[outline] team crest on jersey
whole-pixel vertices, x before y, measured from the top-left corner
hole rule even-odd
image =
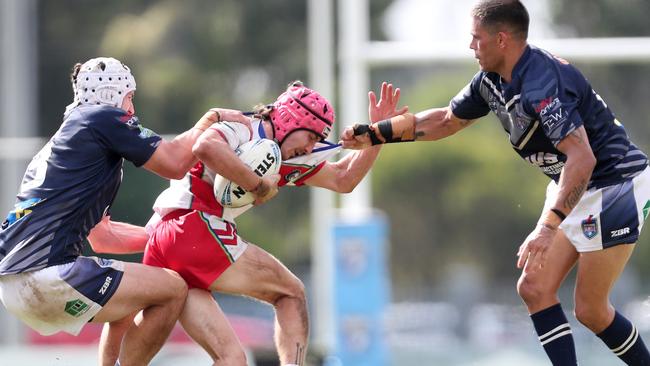
[[[497,111],[499,104],[499,102],[497,98],[494,94],[490,93],[488,97],[488,104],[489,108],[493,111]]]
[[[530,119],[523,116],[520,116],[518,113],[515,117],[515,124],[519,130],[527,130],[530,125],[531,120]]]
[[[298,179],[301,173],[302,172],[298,169],[294,169],[296,170],[293,170],[287,174],[286,174],[284,178],[286,182],[293,182]]]
[[[581,225],[583,233],[587,239],[591,239],[595,237],[598,233],[598,228],[597,219],[592,216],[594,215],[589,215],[588,219],[583,220]]]

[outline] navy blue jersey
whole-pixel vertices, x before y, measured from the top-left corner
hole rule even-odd
[[[630,141],[623,127],[602,99],[592,88],[587,80],[575,67],[543,50],[529,45],[513,69],[511,82],[506,84],[496,72],[478,72],[472,80],[451,102],[451,108],[454,115],[463,119],[477,119],[491,111],[495,113],[509,137],[512,147],[523,159],[540,168],[542,172],[557,182],[567,157],[556,149],[557,144],[575,129],[584,126],[597,163],[592,174],[589,187],[602,187],[618,183],[639,174],[648,164],[647,156]]]
[[[83,240],[108,210],[114,199],[122,179],[122,167],[124,158],[139,166],[147,161],[161,142],[161,138],[150,130],[142,127],[135,116],[129,115],[121,109],[105,106],[80,106],[71,111],[57,132],[43,148],[36,154],[26,170],[14,208],[9,214],[0,231],[0,275],[25,272],[72,261],[82,253]]]

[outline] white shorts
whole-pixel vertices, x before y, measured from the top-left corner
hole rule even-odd
[[[650,210],[650,168],[647,168],[638,175],[632,179],[619,184],[600,188],[593,188],[586,191],[576,206],[562,223],[560,227],[579,253],[600,250],[620,244],[629,244],[636,243],[644,223]],[[547,188],[544,211],[549,210],[555,202],[558,186],[555,182],[551,181]]]
[[[0,276],[0,299],[8,310],[42,335],[50,335],[60,331],[64,331],[76,336],[87,323],[97,314],[116,291],[122,278],[124,266],[123,262],[94,257],[78,257],[74,262],[48,267],[40,270],[9,275]]]

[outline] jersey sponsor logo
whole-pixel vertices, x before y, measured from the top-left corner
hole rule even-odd
[[[107,276],[104,283],[101,288],[100,287],[99,293],[103,295],[105,294],[112,281],[112,278],[109,276]]]
[[[67,302],[66,303],[64,311],[69,314],[75,317],[78,317],[82,315],[87,311],[89,310],[89,305],[79,299],[75,299]]]
[[[556,154],[541,152],[536,153],[525,157],[524,159],[533,165],[541,169],[544,174],[551,175],[555,175],[560,174],[565,163],[561,161],[559,161]]]
[[[611,231],[610,235],[611,235],[612,238],[617,237],[631,233],[630,232],[630,228],[628,227],[627,227],[620,229]]]
[[[557,97],[550,101],[548,100],[551,98],[543,99],[540,103],[535,109],[539,114],[543,124],[549,129],[551,129],[558,123],[563,122],[566,118],[566,114],[561,107],[562,107],[561,103]]]
[[[151,130],[140,125],[138,116],[133,115],[126,115],[121,117],[122,121],[126,124],[129,129],[135,130],[139,130],[139,137],[145,139],[157,135],[156,133]]]
[[[586,219],[582,221],[581,225],[583,233],[586,238],[591,240],[593,238],[598,234],[598,226],[597,219],[592,216],[594,215],[589,215],[590,216]]]
[[[2,230],[19,220],[28,215],[34,210],[30,209],[42,200],[39,198],[32,198],[25,201],[19,203],[15,205],[14,210],[10,211],[2,225]]]
[[[549,97],[545,99],[544,99],[536,106],[535,107],[535,112],[539,114],[543,111],[542,110],[546,109],[546,107],[552,103],[554,98],[553,97]]]
[[[156,133],[149,129],[138,125],[139,131],[140,129],[139,137],[145,139],[156,135]]]
[[[133,115],[127,115],[129,114],[122,116],[121,119],[130,129],[135,129],[139,128],[139,120],[137,116]]]

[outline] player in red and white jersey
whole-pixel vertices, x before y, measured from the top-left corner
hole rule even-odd
[[[149,229],[153,228],[160,218],[178,209],[190,209],[204,212],[230,222],[253,206],[252,204],[237,208],[222,207],[215,198],[213,191],[213,184],[217,173],[211,169],[204,162],[199,161],[186,175],[182,180],[171,181],[170,187],[159,196],[154,204],[154,210],[156,214],[148,225]],[[295,186],[302,186],[310,178],[315,176],[326,164],[327,160],[341,151],[341,146],[324,140],[326,134],[313,132],[321,126],[315,126],[314,131],[307,129],[293,137],[302,137],[302,141],[295,142],[292,137],[283,146],[300,145],[301,152],[295,147],[289,147],[282,150],[283,159],[279,173],[278,188],[286,185]],[[244,124],[238,123],[223,122],[212,128],[215,137],[225,142],[233,152],[241,145],[252,140],[266,139],[274,139],[271,121],[260,119],[254,119],[250,127]],[[341,192],[349,192],[353,187],[342,186],[338,188],[330,184],[322,183],[327,188]],[[322,128],[329,129],[330,125],[321,121]],[[313,146],[301,146],[305,144],[310,145],[314,142]]]
[[[217,173],[256,195],[256,205],[273,198],[280,186],[316,186],[342,193],[351,192],[370,169],[380,151],[378,147],[350,153],[336,162],[327,161],[342,148],[326,141],[335,119],[333,108],[323,96],[295,81],[272,105],[260,107],[250,127],[242,124],[223,122],[207,130],[196,143],[193,150],[199,161],[183,179],[174,181],[158,198],[154,205],[155,214],[147,225],[150,236],[143,260],[145,264],[174,269],[186,280],[190,289],[180,321],[188,334],[210,354],[216,365],[246,365],[245,352],[211,292],[215,291],[252,297],[274,306],[276,317],[275,341],[281,365],[303,365],[307,347],[309,324],[304,284],[279,261],[266,251],[240,237],[234,222],[235,218],[253,205],[237,208],[222,207],[214,197],[213,184]],[[233,151],[250,140],[272,138],[279,144],[283,161],[279,175],[261,178],[244,165]],[[377,121],[404,113],[408,108],[397,108],[400,92],[384,82],[378,102],[374,93],[369,93],[369,112],[371,120]],[[118,325],[103,334],[103,344],[118,348],[121,335]]]

